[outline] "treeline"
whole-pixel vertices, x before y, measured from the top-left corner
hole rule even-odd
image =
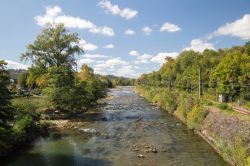
[[[159,71],[141,75],[136,81],[138,93],[146,99],[174,115],[189,127],[198,133],[203,134],[202,129],[208,115],[214,113],[210,110],[218,110],[219,114],[224,115],[221,117],[215,117],[214,121],[219,121],[220,123],[224,120],[225,125],[233,126],[224,117],[235,120],[236,124],[241,125],[241,115],[235,114],[230,105],[226,103],[219,103],[217,102],[219,94],[227,95],[232,101],[237,99],[244,100],[248,104],[250,100],[250,41],[243,46],[239,46],[228,49],[210,50],[206,50],[202,53],[191,51],[184,51],[175,59],[166,56],[166,61],[162,66]],[[206,137],[210,140],[211,137],[214,141],[209,142],[216,146],[220,154],[232,163],[232,165],[240,165],[244,166],[249,165],[250,161],[249,154],[249,134],[233,127],[234,132],[224,140],[223,136],[224,132],[218,130],[212,127],[210,131]]]
[[[132,78],[120,77],[112,75],[106,75],[105,78],[106,76],[109,81],[110,79],[110,83],[111,81],[113,87],[118,86],[132,86],[134,85],[136,80]]]
[[[218,51],[205,49],[203,53],[191,51],[184,51],[175,59],[170,57],[166,57],[166,61],[163,65],[159,71],[153,72],[149,74],[144,74],[137,80],[137,84],[142,85],[162,86],[167,87],[172,90],[173,88],[186,91],[191,93],[199,91],[199,85],[201,92],[205,92],[215,96],[218,94],[226,94],[230,96],[232,100],[238,98],[250,100],[250,42],[248,42],[243,46],[237,46],[227,49],[219,49]]]
[[[0,156],[3,156],[20,145],[30,141],[40,133],[47,125],[40,123],[41,114],[41,110],[38,110],[38,106],[42,102],[46,103],[43,111],[53,112],[67,114],[71,115],[80,112],[85,111],[87,107],[95,103],[97,99],[105,95],[105,89],[110,86],[110,81],[105,77],[95,75],[92,69],[86,65],[82,65],[80,72],[76,72],[76,56],[84,53],[83,49],[80,47],[78,34],[69,32],[62,24],[57,25],[48,25],[37,37],[33,43],[27,46],[27,51],[21,55],[22,60],[30,61],[33,65],[27,70],[18,75],[18,83],[19,87],[17,87],[15,81],[11,80],[9,76],[9,72],[6,69],[7,62],[0,61]],[[31,95],[36,95],[36,98],[30,98]],[[33,103],[34,99],[39,102]],[[21,97],[19,98],[11,99],[14,97]],[[24,98],[19,96],[27,96]]]

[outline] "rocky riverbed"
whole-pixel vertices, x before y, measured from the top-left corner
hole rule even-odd
[[[110,90],[109,95],[110,97],[102,101],[99,108],[82,115],[76,119],[70,120],[54,120],[50,122],[58,129],[51,133],[49,137],[38,139],[30,149],[26,150],[19,155],[11,159],[7,159],[4,165],[34,165],[38,166],[43,165],[58,165],[62,166],[66,165],[111,166],[109,165],[122,166],[144,165],[147,166],[203,166],[219,166],[228,165],[215,151],[209,144],[182,124],[175,118],[164,111],[152,105],[139,96],[133,91],[133,87],[119,87]]]

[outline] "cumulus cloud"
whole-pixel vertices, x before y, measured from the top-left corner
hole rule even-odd
[[[146,26],[142,28],[143,33],[146,35],[150,35],[153,30],[149,27],[147,26]]]
[[[108,68],[110,67],[111,68],[115,67],[113,66],[122,65],[127,65],[128,63],[128,62],[123,60],[119,57],[115,58],[109,59],[108,60],[104,62],[106,63],[96,65],[95,67]]]
[[[40,16],[36,16],[35,19],[38,25],[40,26],[44,26],[48,24],[49,23],[56,23],[54,24],[62,23],[67,27],[69,28],[86,29],[90,32],[95,34],[98,33],[108,36],[114,36],[115,34],[112,28],[105,26],[99,27],[95,25],[95,24],[88,20],[83,19],[79,17],[75,17],[67,15],[64,15],[61,8],[58,6],[51,7],[49,6],[47,7],[46,8],[46,12],[44,15]]]
[[[99,47],[95,45],[87,42],[86,40],[81,39],[79,42],[80,48],[81,46],[83,50],[86,51],[93,51],[97,49]]]
[[[200,39],[194,39],[191,41],[191,45],[183,50],[193,50],[198,52],[202,52],[206,49],[211,49],[215,50],[215,49],[212,43],[209,43]]]
[[[160,29],[160,32],[165,32],[163,31],[170,32],[176,32],[181,30],[181,28],[177,25],[167,22],[163,24]]]
[[[135,31],[131,29],[127,29],[124,33],[126,35],[135,35]]]
[[[108,56],[100,54],[84,54],[77,62],[79,69],[82,64],[86,64],[91,65],[104,63],[105,60],[109,58]]]
[[[136,64],[145,63],[149,63],[151,58],[154,56],[148,54],[144,54],[142,55],[137,57],[137,61],[135,61]]]
[[[110,1],[106,0],[103,0],[98,3],[98,6],[104,9],[108,12],[109,12],[113,15],[119,15],[119,16],[124,18],[127,19],[131,19],[135,17],[138,13],[137,11],[132,9],[128,8],[121,9],[118,5],[113,5]]]
[[[89,58],[83,58],[79,60],[78,59],[77,63],[80,67],[82,64],[91,64],[95,62],[93,59]]]
[[[28,69],[28,67],[30,66],[26,65],[13,61],[9,60],[5,60],[3,61],[7,62],[7,64],[6,68],[9,69],[24,69],[24,70]]]
[[[138,51],[133,50],[129,52],[129,55],[132,56],[136,56],[137,57],[141,55],[137,52]]]
[[[169,57],[175,58],[179,55],[178,54],[177,52],[169,52],[171,53],[165,52],[161,52],[159,53],[155,56],[151,58],[151,61],[156,63],[163,64],[166,60],[164,59],[168,56]]]
[[[106,59],[110,57],[105,55],[99,54],[84,54],[83,57],[85,58],[98,59]]]
[[[109,45],[105,45],[103,48],[111,49],[115,47],[114,46],[113,44],[107,44]]]
[[[94,71],[99,74],[107,75],[110,74],[118,76],[131,77],[137,77],[138,75],[138,73],[136,71],[136,66],[132,65],[127,61],[123,60],[119,57],[115,58],[111,58],[98,64],[98,63],[94,65]]]
[[[241,38],[243,40],[250,40],[250,14],[246,14],[241,18],[239,19],[229,23],[227,23],[224,25],[218,28],[210,37],[211,38],[216,37],[214,36],[227,35]]]

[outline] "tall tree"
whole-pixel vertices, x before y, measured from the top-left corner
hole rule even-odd
[[[76,63],[76,55],[84,53],[82,48],[79,43],[80,39],[77,33],[71,33],[65,28],[63,24],[55,24],[57,25],[50,24],[39,34],[33,43],[27,46],[27,51],[20,57],[24,60],[28,60],[32,61],[33,65],[30,69],[30,76],[28,80],[29,84],[34,84],[34,83],[38,86],[42,87],[46,85],[46,87],[43,91],[47,98],[52,104],[54,108],[64,110],[72,110],[73,107],[75,107],[74,98],[76,95],[74,80],[74,72],[73,70]]]
[[[94,77],[94,73],[93,69],[88,66],[89,65],[83,64],[81,68],[81,70],[78,75],[78,76],[81,81],[86,80],[90,78]]]
[[[10,100],[11,98],[10,93],[7,87],[8,86],[10,82],[9,79],[9,75],[7,71],[6,72],[6,67],[7,63],[2,60],[0,60],[0,130],[1,128],[1,127],[5,127],[7,124],[7,120],[11,118],[12,112],[12,110],[10,104]]]
[[[63,66],[71,68],[72,68],[76,61],[75,59],[75,55],[85,53],[79,44],[80,38],[79,38],[77,33],[71,33],[67,31],[63,24],[59,24],[55,25],[54,24],[50,24],[49,26],[44,29],[43,29],[42,33],[38,35],[35,41],[27,46],[27,51],[20,57],[24,60],[31,60],[33,63],[35,67],[40,67],[44,68],[54,66],[58,66],[56,67]]]

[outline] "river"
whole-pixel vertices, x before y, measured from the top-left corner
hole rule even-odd
[[[3,165],[12,166],[66,166],[71,165],[80,166],[108,166],[112,165],[117,166],[200,166],[224,166],[228,165],[215,151],[210,145],[199,136],[195,134],[184,125],[179,122],[176,118],[164,111],[152,105],[133,91],[133,87],[118,87],[109,91],[110,98],[106,99],[107,104],[101,107],[97,112],[93,118],[83,118],[84,125],[80,126],[53,132],[47,137],[37,139],[30,148],[22,151],[17,155],[6,160]]]

